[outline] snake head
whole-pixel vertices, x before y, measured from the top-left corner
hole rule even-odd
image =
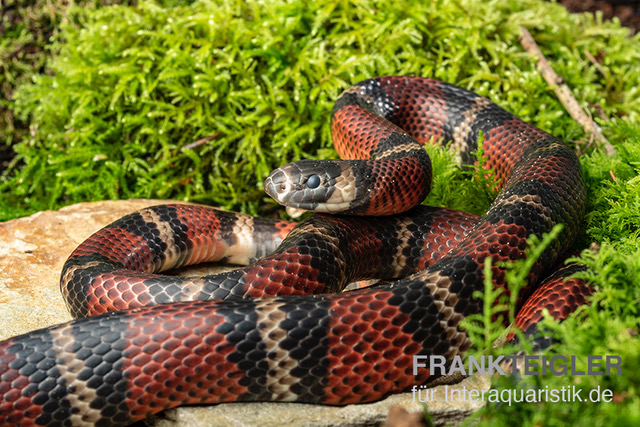
[[[319,212],[327,212],[332,213],[344,211],[350,207],[350,200],[343,197],[341,185],[344,172],[350,170],[348,162],[337,160],[302,160],[295,162],[289,163],[273,171],[266,179],[264,185],[265,191],[280,204],[289,207]]]

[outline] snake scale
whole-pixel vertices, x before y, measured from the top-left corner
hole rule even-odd
[[[426,382],[432,375],[426,368],[413,375],[413,355],[443,355],[450,360],[470,348],[469,338],[459,324],[464,317],[482,310],[482,302],[472,297],[474,291],[483,289],[483,266],[490,257],[495,287],[504,287],[504,270],[496,262],[523,258],[529,234],[540,237],[560,223],[565,225],[560,235],[543,254],[529,274],[530,284],[540,283],[575,238],[585,211],[585,188],[578,158],[564,142],[516,117],[485,98],[457,86],[432,79],[394,76],[365,80],[342,93],[332,111],[332,136],[341,160],[304,160],[280,167],[265,181],[265,190],[284,205],[340,215],[317,214],[297,225],[189,205],[160,205],[131,214],[98,231],[72,253],[62,271],[61,288],[73,317],[81,319],[0,342],[0,424],[45,425],[124,425],[178,405],[243,401],[292,401],[339,405],[376,400]],[[431,186],[431,164],[421,145],[432,140],[451,141],[463,164],[472,164],[479,134],[483,133],[484,167],[493,169],[501,191],[483,218],[442,208],[417,207]],[[554,277],[537,291],[533,285],[521,292],[518,304],[526,304],[518,326],[526,329],[540,316],[539,301],[561,318],[584,301],[584,285]],[[205,261],[225,261],[248,265],[232,272],[195,279],[158,275],[159,271]],[[342,293],[344,285],[365,277],[383,279],[382,284]]]

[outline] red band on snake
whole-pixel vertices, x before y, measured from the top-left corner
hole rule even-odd
[[[359,83],[338,98],[331,117],[334,142],[344,161],[303,161],[278,168],[265,183],[266,190],[280,201],[299,208],[353,214],[396,214],[374,218],[316,215],[301,223],[284,239],[294,225],[188,205],[167,205],[136,212],[100,230],[73,252],[62,270],[61,287],[74,317],[131,307],[140,308],[95,316],[20,336],[0,343],[0,423],[32,425],[124,425],[177,405],[239,401],[292,401],[341,405],[375,400],[425,382],[432,375],[426,368],[413,375],[413,355],[443,355],[450,360],[469,349],[469,339],[459,324],[464,317],[483,308],[472,292],[483,289],[483,265],[491,257],[495,286],[504,288],[504,272],[495,262],[523,258],[528,235],[542,236],[558,224],[565,224],[561,235],[531,269],[530,283],[538,283],[575,238],[585,209],[585,191],[580,165],[573,151],[557,138],[521,120],[479,95],[440,81],[411,77],[381,77]],[[480,131],[487,160],[483,166],[494,169],[502,191],[481,219],[457,211],[424,207],[408,210],[424,198],[430,185],[430,162],[420,144],[433,140],[451,141],[463,164],[471,164]],[[252,264],[230,273],[193,279],[156,275],[160,270],[213,259]],[[364,289],[338,293],[349,282],[369,275],[386,281],[409,274],[407,278]],[[552,306],[563,300],[555,278],[539,292]],[[585,299],[574,285],[569,309],[559,308],[561,318]],[[526,328],[537,313],[534,309],[519,325]],[[521,303],[534,291],[533,285],[521,292]],[[271,295],[275,298],[244,299]],[[274,254],[255,262],[274,249]]]

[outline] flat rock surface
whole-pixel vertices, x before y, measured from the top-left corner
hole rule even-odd
[[[0,340],[20,334],[71,320],[59,290],[59,277],[62,266],[72,251],[90,235],[111,222],[138,209],[168,202],[155,200],[130,200],[84,203],[74,205],[55,211],[46,211],[0,224]],[[487,377],[470,377],[456,385],[440,386],[435,392],[433,400],[425,403],[416,402],[411,393],[392,396],[380,402],[339,407],[285,403],[241,403],[172,409],[144,422],[149,425],[169,427],[180,426],[345,426],[378,425],[384,422],[391,406],[399,405],[411,412],[421,411],[426,406],[435,425],[457,424],[472,412],[483,406],[483,402],[471,402],[464,399],[445,399],[445,389],[486,389],[490,385]],[[191,269],[181,274],[204,274],[202,269]]]

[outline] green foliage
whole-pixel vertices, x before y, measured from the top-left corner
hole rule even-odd
[[[576,275],[589,280],[597,291],[590,304],[559,325],[548,319],[542,325],[545,335],[555,337],[557,341],[550,350],[551,354],[574,355],[580,363],[585,363],[588,355],[619,355],[623,361],[623,375],[583,376],[555,376],[549,375],[528,377],[525,388],[552,389],[573,385],[587,391],[598,388],[613,390],[614,402],[567,402],[515,403],[498,407],[490,405],[475,416],[473,420],[481,420],[484,425],[499,425],[550,426],[571,424],[603,426],[616,425],[638,425],[640,420],[640,342],[637,338],[640,328],[640,250],[638,210],[640,191],[638,184],[638,169],[640,165],[640,151],[637,147],[640,131],[640,127],[625,125],[608,126],[608,131],[616,136],[618,156],[609,157],[597,151],[581,156],[589,200],[588,212],[578,244],[583,247],[592,242],[603,242],[597,253],[587,250],[578,257],[568,260],[585,264],[589,270]],[[487,339],[499,335],[500,331],[487,316],[493,308],[477,318],[470,335],[476,349],[487,349]],[[512,390],[521,386],[509,378],[501,377],[494,379],[493,388]],[[485,302],[493,302],[490,294]],[[528,354],[525,347],[518,349]],[[585,366],[579,365],[578,370],[584,370]]]
[[[30,124],[32,133],[14,146],[18,156],[14,167],[1,176],[0,215],[8,216],[85,200],[139,197],[170,198],[202,202],[252,212],[273,209],[262,192],[261,183],[272,168],[303,157],[327,157],[335,154],[330,147],[329,115],[332,102],[343,89],[360,80],[380,74],[411,74],[435,77],[467,87],[489,97],[527,119],[565,139],[581,138],[582,132],[565,113],[518,42],[519,25],[526,24],[584,105],[597,104],[605,114],[630,122],[638,120],[638,68],[630,66],[639,57],[638,39],[628,39],[626,29],[585,16],[572,16],[556,5],[538,1],[370,1],[336,2],[329,0],[315,2],[201,1],[191,3],[142,1],[135,7],[114,6],[95,10],[71,8],[69,18],[51,46],[50,73],[38,75],[15,94],[15,113]],[[595,66],[584,57],[585,50],[603,59]]]
[[[478,148],[475,153],[476,164],[472,165],[460,165],[456,154],[447,147],[433,143],[425,147],[431,159],[433,171],[431,192],[425,200],[424,204],[434,206],[441,206],[481,215],[485,213],[497,195],[495,172],[491,169],[484,169],[485,158],[482,146],[482,134],[478,139]]]
[[[640,247],[640,176],[640,128],[624,125],[613,129],[621,142],[616,147],[618,155],[613,159],[597,151],[581,157],[581,161],[586,174],[589,193],[590,211],[586,218],[586,227],[590,236],[594,241],[615,243],[616,249],[627,253],[638,251]]]
[[[561,343],[553,350],[563,355],[618,354],[624,358],[624,376],[533,378],[539,388],[578,384],[584,387],[608,387],[615,391],[616,403],[547,403],[489,407],[478,416],[490,425],[552,425],[568,423],[594,425],[633,425],[640,420],[640,346],[637,341],[640,273],[639,210],[640,127],[640,36],[629,37],[626,28],[588,15],[570,15],[558,5],[540,0],[369,0],[304,2],[279,0],[141,1],[133,6],[50,8],[58,3],[38,0],[40,15],[7,23],[0,45],[0,82],[4,95],[0,136],[12,144],[17,156],[9,169],[0,173],[0,220],[81,201],[138,197],[170,198],[201,202],[253,213],[275,210],[262,191],[261,182],[273,168],[295,159],[335,156],[330,144],[329,117],[332,104],[341,91],[362,79],[385,74],[410,74],[438,78],[473,90],[570,143],[585,139],[582,130],[568,115],[517,40],[521,25],[527,26],[556,71],[566,80],[583,107],[590,109],[619,153],[609,158],[593,147],[579,148],[588,191],[588,214],[578,244],[582,248],[594,241],[602,243],[600,253],[581,256],[598,291],[596,303],[560,326],[547,322],[548,333],[555,333]],[[489,182],[481,172],[462,172],[447,149],[429,146],[434,168],[433,190],[426,203],[483,214],[493,198]],[[476,348],[484,349],[497,333],[490,310],[477,320]],[[24,46],[38,45],[37,57],[29,58]],[[21,132],[11,127],[16,119],[24,124]],[[6,94],[20,84],[13,101]],[[487,307],[493,306],[492,291],[487,293]],[[55,36],[43,51],[50,33]],[[514,387],[506,382],[496,387]]]
[[[2,10],[0,14],[0,152],[9,150],[8,144],[19,141],[27,136],[28,128],[28,123],[17,119],[14,115],[12,98],[15,90],[18,86],[30,82],[33,75],[44,71],[48,55],[46,48],[52,35],[57,33],[60,23],[66,20],[66,12],[72,2],[62,2],[46,0],[4,0],[2,4]],[[128,1],[108,0],[78,0],[79,4],[86,8],[94,8],[103,4],[116,3],[129,3]],[[0,161],[6,160],[0,156]],[[0,162],[0,169],[4,166]]]
[[[525,258],[505,265],[506,270],[505,279],[510,291],[508,304],[509,310],[509,321],[512,322],[515,318],[515,312],[516,304],[520,290],[524,288],[528,283],[527,279],[531,270],[542,255],[547,250],[554,240],[558,239],[565,224],[556,224],[548,234],[544,234],[541,241],[534,235],[529,236],[528,241],[528,247],[525,253]]]
[[[586,371],[587,355],[616,355],[622,358],[622,375],[581,376],[559,375],[526,376],[525,389],[560,389],[567,386],[573,386],[583,390],[582,397],[586,398],[591,390],[612,390],[613,402],[570,401],[566,402],[515,403],[500,406],[490,405],[472,417],[471,423],[481,420],[481,425],[559,426],[563,425],[618,426],[636,425],[640,424],[640,343],[637,338],[640,325],[638,309],[640,302],[640,290],[637,285],[640,281],[640,258],[637,251],[634,255],[623,255],[608,244],[604,244],[597,254],[587,250],[578,258],[571,260],[583,263],[588,267],[588,271],[576,275],[589,279],[598,291],[590,304],[560,325],[546,318],[541,327],[545,335],[555,337],[557,341],[550,353],[576,357],[578,370]],[[512,390],[522,386],[509,377],[499,377],[493,379],[493,388]],[[478,344],[485,341],[476,337]]]
[[[479,180],[482,175],[478,168],[464,170],[459,167],[454,153],[445,147],[436,145],[427,145],[426,149],[431,159],[433,171],[432,184],[432,190],[423,204],[434,206],[442,206],[481,215],[486,211],[493,199],[488,195],[489,189]]]
[[[467,332],[476,349],[485,353],[492,352],[493,345],[499,337],[503,336],[506,332],[505,322],[510,324],[514,322],[516,304],[519,293],[528,283],[528,276],[537,261],[541,256],[558,237],[563,229],[563,224],[557,224],[550,232],[543,235],[541,240],[532,234],[527,240],[527,248],[525,252],[525,258],[510,262],[501,262],[497,265],[505,269],[505,280],[508,292],[503,288],[494,286],[493,282],[492,265],[492,258],[487,258],[483,268],[484,284],[484,291],[475,291],[473,296],[483,300],[483,311],[466,317],[460,324]],[[509,354],[514,350],[510,348],[502,348],[498,352],[502,354]]]
[[[19,139],[25,135],[26,131],[24,124],[17,123],[18,131],[14,120],[14,116],[10,108],[11,104],[10,100],[16,86],[27,81],[35,73],[43,67],[46,57],[42,51],[51,31],[50,17],[42,3],[33,8],[26,7],[18,1],[4,2],[0,22],[0,146],[10,143],[15,139]],[[57,18],[61,15],[57,10],[52,14]]]

